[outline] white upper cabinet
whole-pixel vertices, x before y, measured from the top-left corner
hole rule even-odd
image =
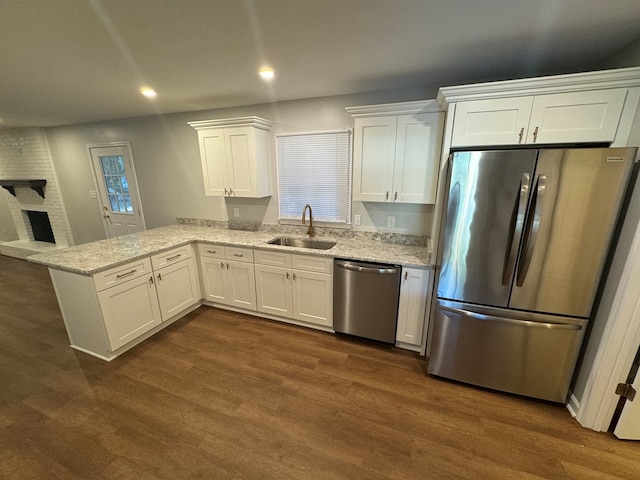
[[[444,122],[444,113],[439,110],[433,101],[360,107],[350,107],[346,110],[355,118],[353,176],[353,201],[410,203],[426,204],[435,202],[439,160]]]
[[[600,143],[618,147],[626,146],[632,129],[634,116],[640,100],[640,67],[629,68],[467,85],[444,87],[439,90],[438,101],[442,108],[447,109],[447,127],[443,137],[445,148],[485,147],[509,145],[524,145],[528,146],[562,144]]]
[[[487,145],[540,144],[557,143],[610,142],[614,139],[628,89],[612,89],[582,92],[578,92],[461,102],[456,105],[452,139],[452,147]]]
[[[197,130],[201,157],[205,194],[211,196],[258,198],[271,196],[270,121],[256,117],[243,117],[241,118],[193,122],[188,123]]]

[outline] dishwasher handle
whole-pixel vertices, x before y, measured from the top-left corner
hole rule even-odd
[[[357,264],[352,263],[344,261],[338,261],[338,259],[335,263],[336,267],[358,272],[366,273],[387,274],[397,274],[401,267],[391,267],[391,268],[379,266],[372,266]]]

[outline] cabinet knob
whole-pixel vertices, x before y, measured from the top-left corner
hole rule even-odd
[[[224,262],[221,262],[221,268],[224,269],[225,265],[224,266]]]
[[[294,282],[296,279],[296,274],[294,273],[292,275],[293,277]]]
[[[230,266],[227,262],[226,267],[226,269],[229,270],[230,268]]]
[[[290,275],[289,272],[286,272],[286,279],[289,279]]]
[[[162,280],[161,273],[158,273],[157,276],[158,281],[161,281]]]
[[[154,284],[153,275],[151,275],[149,279],[149,283],[153,285]]]

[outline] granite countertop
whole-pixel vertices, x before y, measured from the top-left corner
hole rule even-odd
[[[332,240],[338,243],[329,250],[319,250],[266,244],[266,242],[278,236],[305,237],[299,234],[287,234],[264,231],[244,231],[206,226],[178,224],[85,244],[45,253],[41,253],[30,256],[26,260],[53,268],[85,275],[91,275],[139,258],[162,252],[188,243],[199,242],[275,250],[319,256],[398,264],[409,267],[431,268],[431,242],[427,241],[427,246],[404,245],[388,243],[383,241],[363,238],[347,238],[319,236],[314,238],[321,240]]]

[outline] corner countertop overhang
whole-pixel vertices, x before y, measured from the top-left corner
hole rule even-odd
[[[51,268],[84,275],[90,275],[151,255],[159,253],[187,244],[197,242],[283,251],[291,253],[386,263],[399,264],[407,267],[432,268],[432,251],[430,241],[428,246],[415,246],[392,244],[381,241],[346,238],[318,238],[334,240],[338,243],[329,250],[320,250],[273,245],[266,242],[280,235],[266,232],[253,232],[204,226],[176,224],[127,235],[80,245],[50,252],[37,254],[27,257],[28,261],[45,265]]]

